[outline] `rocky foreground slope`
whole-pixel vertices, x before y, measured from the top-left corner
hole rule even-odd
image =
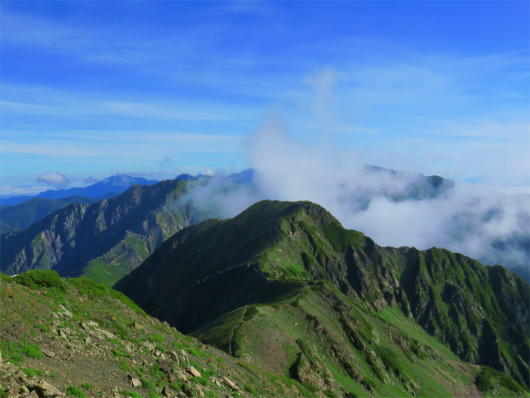
[[[62,279],[53,271],[34,270],[11,279],[0,274],[0,397],[54,397],[58,396],[89,397],[151,397],[281,397],[316,396],[307,387],[293,380],[266,372],[254,366],[233,358],[221,351],[182,334],[168,325],[148,316],[123,295],[103,285],[98,285],[86,278]]]
[[[210,220],[182,230],[169,239],[140,266],[116,284],[116,288],[126,294],[148,313],[249,363],[309,385],[317,391],[338,391],[354,395],[403,396],[479,396],[480,392],[493,395],[527,394],[529,382],[529,285],[519,277],[500,266],[487,267],[465,256],[438,249],[419,251],[413,248],[383,248],[359,232],[344,229],[336,219],[321,207],[312,203],[262,201],[230,220]]]

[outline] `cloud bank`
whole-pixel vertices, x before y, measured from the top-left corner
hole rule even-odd
[[[188,197],[206,217],[226,218],[233,217],[257,201],[267,199],[295,201],[308,200],[319,204],[328,210],[347,228],[361,231],[383,246],[413,246],[421,250],[437,247],[462,253],[490,265],[501,264],[528,277],[530,258],[530,194],[507,195],[483,186],[457,183],[437,177],[426,177],[414,172],[401,172],[363,165],[354,153],[328,148],[321,144],[304,144],[289,136],[280,121],[272,119],[256,132],[249,143],[249,157],[255,171],[253,185],[238,184],[224,175],[216,174],[206,182],[197,182]]]

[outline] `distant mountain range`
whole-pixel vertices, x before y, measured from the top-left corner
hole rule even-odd
[[[309,202],[261,201],[234,218],[222,221],[212,219],[181,230],[165,242],[138,267],[114,285],[149,314],[224,350],[246,362],[314,386],[319,390],[347,390],[357,396],[372,393],[378,396],[407,395],[444,396],[468,396],[469,392],[450,391],[453,377],[474,375],[478,388],[484,392],[493,391],[492,368],[513,378],[500,383],[521,392],[530,385],[529,374],[529,285],[519,277],[501,266],[489,267],[462,255],[435,248],[423,251],[405,247],[400,248],[380,247],[362,233],[346,229],[324,208]],[[475,373],[465,366],[453,368],[448,360],[453,354],[463,361],[484,366]]]
[[[91,203],[114,197],[136,184],[141,184],[152,185],[159,182],[156,180],[148,180],[140,178],[121,175],[119,176],[113,176],[85,188],[75,188],[56,191],[51,190],[42,193],[34,197],[22,196],[0,199],[1,203],[7,203],[7,205],[0,205],[0,234],[6,233],[14,229],[22,230],[55,211],[72,203]],[[200,175],[194,177],[188,174],[181,174],[174,179],[190,181],[198,179]],[[64,195],[81,191],[87,196],[80,195],[69,197],[62,197]],[[51,199],[48,197],[61,197],[60,199]]]
[[[115,196],[125,191],[135,184],[148,185],[153,185],[159,182],[158,180],[150,180],[139,177],[134,177],[123,175],[119,175],[106,178],[94,184],[83,188],[75,188],[56,190],[49,190],[34,196],[18,196],[0,199],[0,203],[5,206],[9,206],[18,204],[32,198],[41,198],[57,200],[76,196],[80,196],[93,199],[103,199],[104,197]]]
[[[99,282],[113,283],[136,267],[157,247],[167,238],[182,228],[202,220],[193,207],[184,201],[179,200],[187,190],[187,180],[167,180],[154,185],[135,185],[121,195],[94,203],[75,203],[58,210],[22,231],[13,231],[1,237],[0,271],[4,273],[15,274],[32,269],[53,269],[65,276],[87,275]]]

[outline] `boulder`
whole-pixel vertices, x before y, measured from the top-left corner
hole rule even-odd
[[[132,377],[131,378],[131,383],[133,387],[137,388],[141,386],[142,384],[140,380],[136,378]]]
[[[193,366],[189,366],[191,367],[186,368],[187,373],[191,375],[193,377],[201,377],[201,375],[199,371],[195,368]]]
[[[234,391],[239,391],[239,389],[235,382],[231,380],[226,377],[223,377],[222,379],[225,385],[226,385],[232,389]]]
[[[33,390],[37,393],[39,397],[55,397],[64,395],[63,393],[54,386],[47,382],[43,380],[39,381],[33,385]]]

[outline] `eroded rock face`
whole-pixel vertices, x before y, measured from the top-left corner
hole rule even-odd
[[[121,195],[95,203],[87,204],[72,204],[60,209],[22,231],[13,231],[2,236],[0,259],[0,271],[7,274],[18,274],[32,269],[55,270],[62,276],[79,276],[91,261],[98,259],[108,265],[115,261],[127,268],[123,275],[138,265],[169,236],[186,226],[202,220],[191,206],[185,204],[177,205],[178,199],[187,190],[185,181],[165,181],[152,186],[135,185]],[[114,283],[117,279],[108,282]]]

